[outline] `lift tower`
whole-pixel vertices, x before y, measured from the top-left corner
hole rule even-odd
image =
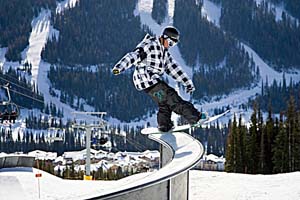
[[[72,112],[74,113],[71,113],[75,115],[74,123],[73,121],[72,128],[74,129],[78,129],[85,130],[86,134],[86,162],[85,171],[84,180],[92,180],[91,172],[90,168],[91,160],[90,154],[91,144],[91,135],[92,129],[101,128],[99,129],[104,129],[107,125],[109,123],[102,118],[108,113],[104,112]],[[90,115],[94,115],[99,117],[92,119],[90,123],[86,121],[90,121],[91,120],[83,119],[76,119],[76,115],[77,116],[79,115],[84,116]]]

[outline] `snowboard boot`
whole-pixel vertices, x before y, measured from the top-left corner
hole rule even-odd
[[[204,121],[208,120],[209,117],[207,112],[200,112],[199,119],[197,122],[199,124],[203,123]]]
[[[169,132],[173,127],[174,129],[174,126],[172,122],[171,124],[165,125],[159,125],[158,127],[159,131],[164,132]]]

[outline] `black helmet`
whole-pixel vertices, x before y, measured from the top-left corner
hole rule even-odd
[[[169,38],[173,40],[174,42],[178,42],[179,40],[180,33],[179,32],[175,27],[171,26],[167,26],[163,31],[162,36],[165,38]]]

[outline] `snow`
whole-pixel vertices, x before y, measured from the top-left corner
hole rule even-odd
[[[60,13],[64,11],[66,9],[72,8],[75,7],[76,3],[80,1],[78,0],[65,0],[61,2],[58,2],[57,4],[56,13]]]
[[[221,6],[214,3],[208,0],[204,0],[203,2],[203,6],[201,12],[202,10],[202,15],[207,18],[208,21],[212,22],[218,27],[220,27],[221,8]]]
[[[47,152],[39,150],[35,150],[33,151],[28,153],[29,156],[32,156],[36,158],[36,159],[43,160],[55,160],[57,157],[57,153],[55,152]]]
[[[225,158],[223,157],[219,157],[213,154],[208,154],[210,155],[204,155],[202,159],[203,160],[208,161],[212,161],[216,163],[221,162],[221,163],[225,163]]]
[[[190,200],[208,200],[212,199],[217,200],[230,200],[234,199],[243,200],[283,200],[281,199],[290,200],[300,199],[300,172],[272,175],[255,175],[237,174],[221,172],[215,172],[192,170],[190,172]],[[0,169],[0,193],[1,199],[8,199],[13,200],[26,199],[31,200],[38,199],[38,178],[34,178],[36,173],[41,173],[43,177],[39,178],[40,184],[40,191],[41,199],[49,200],[56,199],[79,199],[87,197],[113,187],[118,187],[122,184],[127,184],[147,177],[150,173],[142,173],[117,181],[86,181],[64,180],[37,169],[25,168],[14,168],[10,169]]]
[[[32,64],[32,81],[33,83],[37,83],[37,77],[39,73],[41,60],[41,54],[43,47],[44,47],[48,37],[50,30],[50,23],[51,11],[49,10],[42,10],[42,11],[37,18],[33,19],[32,24],[31,22],[32,30],[32,31],[29,38],[29,45],[27,49],[25,49],[25,61],[27,61]]]
[[[274,9],[275,13],[275,17],[276,21],[278,21],[282,20],[282,13],[285,12],[292,20],[297,22],[298,25],[299,23],[299,21],[291,15],[290,14],[284,7],[285,7],[283,3],[282,2],[277,4],[271,3],[273,2],[268,2],[271,8]],[[257,5],[260,5],[263,1],[267,1],[265,0],[253,0],[255,1]]]
[[[291,200],[300,199],[300,190],[299,186],[300,182],[300,172],[288,173],[289,174],[266,175],[252,175],[228,173],[222,172],[218,172],[196,171],[192,170],[190,174],[191,187],[190,192],[190,200],[197,200],[199,199],[204,200],[230,200],[234,199],[243,200],[280,200],[284,199],[287,200]]]

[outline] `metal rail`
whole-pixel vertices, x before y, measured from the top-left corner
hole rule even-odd
[[[188,199],[189,176],[188,171],[199,162],[204,152],[202,144],[197,140],[185,133],[181,132],[176,133],[158,134],[149,135],[149,138],[158,142],[161,144],[162,167],[158,171],[154,172],[140,180],[135,181],[131,183],[108,190],[98,196],[91,197],[87,199],[108,199],[112,200],[141,199],[145,200],[162,199],[166,199],[179,200]]]

